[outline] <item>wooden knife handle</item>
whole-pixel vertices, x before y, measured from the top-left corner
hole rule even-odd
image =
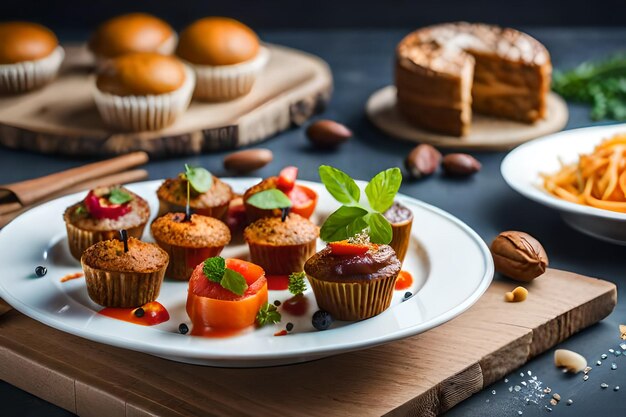
[[[5,195],[8,193],[13,194],[18,201],[25,207],[45,197],[86,181],[123,171],[129,168],[145,164],[149,159],[148,154],[144,152],[134,152],[125,155],[75,168],[38,178],[11,184],[0,186],[0,190],[5,190]]]

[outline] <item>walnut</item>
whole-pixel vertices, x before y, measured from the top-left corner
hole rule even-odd
[[[517,231],[506,231],[499,234],[494,240],[491,245],[491,250],[496,270],[506,276],[518,281],[529,282],[544,273],[548,265],[548,257],[542,245],[534,238],[526,233]]]

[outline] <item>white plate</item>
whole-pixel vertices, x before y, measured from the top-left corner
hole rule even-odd
[[[580,154],[589,153],[604,139],[618,133],[626,132],[626,124],[613,125],[570,130],[547,136],[520,146],[508,154],[503,161],[501,167],[501,172],[506,182],[515,190],[528,198],[550,207],[557,209],[566,223],[572,227],[586,234],[609,242],[626,245],[626,214],[573,203],[556,197],[544,190],[540,174],[557,172],[561,166],[559,160],[566,164],[577,162]]]
[[[398,196],[399,200],[413,211],[415,217],[410,246],[404,266],[415,277],[411,292],[417,295],[404,302],[400,301],[405,291],[396,291],[390,308],[376,317],[359,322],[342,322],[325,331],[315,331],[309,320],[316,307],[312,291],[306,293],[311,302],[309,313],[302,318],[283,314],[283,323],[247,332],[236,337],[212,339],[179,334],[177,330],[180,323],[190,323],[185,311],[187,283],[165,280],[158,300],[167,308],[171,317],[169,321],[153,327],[139,326],[95,314],[101,308],[88,298],[83,278],[60,283],[60,278],[66,274],[80,271],[80,264],[69,255],[62,215],[63,209],[84,197],[84,192],[55,200],[28,211],[5,227],[0,233],[0,296],[19,311],[54,328],[92,340],[183,362],[216,366],[242,367],[274,365],[301,362],[353,350],[362,349],[415,335],[450,320],[471,306],[487,288],[493,276],[493,265],[488,248],[476,233],[457,219],[438,209],[406,196]],[[304,182],[320,194],[316,220],[326,217],[337,205],[321,184]],[[158,205],[155,192],[161,181],[151,181],[129,185],[128,188],[147,199],[154,213]],[[258,179],[225,179],[238,193],[256,183]],[[246,246],[229,246],[222,256],[246,256]],[[274,333],[284,328],[287,322],[294,322],[294,331],[287,336],[273,337]],[[289,299],[288,291],[270,291],[269,301]],[[45,265],[49,271],[44,278],[35,278],[33,272],[36,265]]]

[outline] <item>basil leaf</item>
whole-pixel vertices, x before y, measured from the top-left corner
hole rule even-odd
[[[346,239],[354,234],[352,231],[360,225],[364,225],[363,218],[368,212],[364,208],[349,206],[342,206],[330,215],[323,224],[320,231],[320,238],[327,242],[337,241]]]
[[[210,190],[213,184],[213,177],[209,171],[201,167],[192,167],[186,164],[185,165],[185,175],[191,186],[196,192],[201,193],[206,192]]]
[[[370,241],[377,244],[389,244],[392,239],[392,230],[391,225],[387,219],[380,213],[368,213],[365,217],[366,222],[369,227],[369,231]]]
[[[394,168],[388,169],[379,173],[370,180],[365,189],[369,204],[375,211],[384,212],[392,206],[395,197],[400,187],[402,180],[402,175],[400,169],[396,167]]]
[[[263,209],[280,209],[287,208],[292,206],[292,202],[286,194],[281,191],[277,189],[269,189],[254,194],[249,198],[247,199],[247,203],[258,208]]]
[[[244,294],[248,287],[247,283],[245,279],[242,274],[233,270],[227,268],[224,272],[223,276],[221,280],[221,286],[226,289],[240,296]]]
[[[355,205],[359,203],[360,197],[360,189],[352,178],[342,171],[330,166],[323,165],[319,167],[319,175],[322,182],[330,194],[340,203],[348,205]]]
[[[222,257],[213,257],[205,260],[203,266],[203,272],[207,279],[211,281],[219,283],[221,282],[226,270],[225,261]]]
[[[110,203],[115,204],[123,204],[128,202],[132,200],[133,199],[132,195],[126,192],[119,188],[113,188],[107,198]]]

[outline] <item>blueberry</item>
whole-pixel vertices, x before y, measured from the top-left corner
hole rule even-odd
[[[281,305],[281,302],[278,300],[276,300],[272,303],[277,307]]]
[[[144,316],[145,314],[144,308],[140,307],[134,310],[134,314],[135,316],[140,318]]]
[[[334,320],[331,314],[327,312],[322,310],[318,310],[313,314],[312,321],[312,325],[318,330],[325,330],[330,327]]]
[[[412,293],[407,291],[404,295],[402,301],[406,301],[407,300],[411,297],[412,297],[413,294]]]
[[[187,334],[189,330],[188,326],[184,323],[181,323],[178,329],[181,334]]]
[[[46,275],[47,273],[47,268],[44,266],[37,266],[35,269],[35,273],[37,277],[42,277]]]
[[[293,323],[290,322],[286,324],[286,329],[289,333],[290,332],[292,331],[294,326]]]

